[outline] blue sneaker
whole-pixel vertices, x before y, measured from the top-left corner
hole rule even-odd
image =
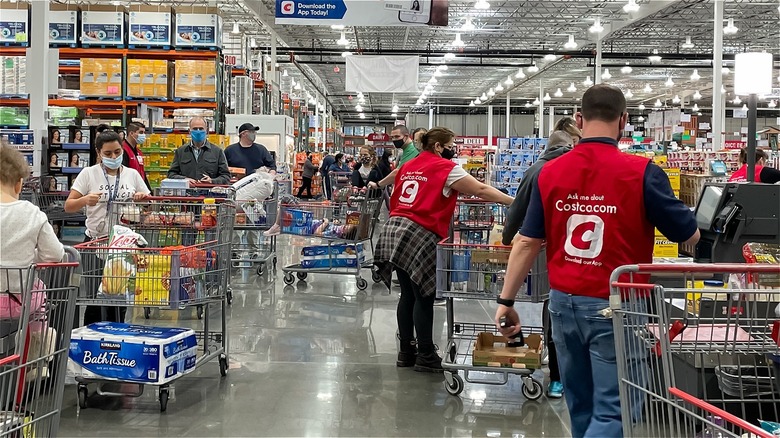
[[[547,393],[547,397],[550,398],[560,399],[563,395],[563,384],[558,381],[551,381],[548,387]]]

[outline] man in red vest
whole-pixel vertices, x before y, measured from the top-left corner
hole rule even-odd
[[[610,276],[613,270],[621,265],[652,262],[655,226],[671,241],[695,244],[700,236],[692,212],[675,197],[666,174],[648,159],[623,153],[616,146],[627,120],[625,97],[619,89],[603,84],[590,87],[583,96],[581,113],[575,115],[584,137],[572,151],[545,165],[532,192],[529,207],[519,236],[515,239],[496,315],[496,325],[503,316],[509,322],[500,332],[509,337],[520,331],[520,321],[513,307],[515,297],[544,241],[546,240],[549,278],[551,288],[549,309],[570,418],[573,437],[623,437],[613,322],[609,316]],[[629,374],[638,373],[645,360],[629,357]],[[638,392],[630,397],[641,406]]]
[[[141,176],[147,187],[151,189],[149,182],[145,173],[144,158],[139,146],[146,141],[145,126],[137,122],[130,122],[127,127],[127,135],[122,143],[123,153],[123,166],[135,169]]]

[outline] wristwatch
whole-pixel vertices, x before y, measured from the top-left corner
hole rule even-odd
[[[497,297],[496,302],[501,305],[503,305],[509,307],[513,307],[515,302],[515,300],[511,299],[504,299],[500,297]]]

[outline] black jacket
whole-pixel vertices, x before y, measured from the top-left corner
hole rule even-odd
[[[192,145],[188,144],[182,146],[175,150],[174,158],[168,173],[168,178],[179,179],[189,178],[199,181],[204,175],[208,175],[212,180],[212,184],[229,184],[231,176],[228,167],[224,151],[217,146],[206,141],[196,161]]]
[[[378,183],[383,178],[380,170],[377,166],[373,167],[370,171],[367,179],[365,181],[359,171],[362,165],[359,162],[355,167],[352,173],[351,178],[351,185],[355,187],[362,188],[367,186],[368,182],[373,182]]]
[[[508,209],[502,236],[502,243],[509,246],[522,226],[530,201],[532,190],[537,184],[539,174],[543,166],[548,162],[564,154],[573,148],[568,145],[561,145],[557,146],[549,146],[536,162],[526,171],[520,183],[515,199]]]

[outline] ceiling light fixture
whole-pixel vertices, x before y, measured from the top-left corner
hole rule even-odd
[[[735,26],[733,18],[729,18],[727,22],[727,24],[723,29],[723,33],[727,35],[732,35],[737,33],[739,29]]]
[[[488,98],[487,94],[483,92],[481,96],[480,95],[480,99],[483,101],[486,101]]]
[[[627,4],[623,6],[623,8],[624,12],[629,13],[635,13],[639,11],[640,7],[636,2],[636,0],[628,0]]]
[[[250,43],[250,48],[257,48],[257,43],[255,38],[251,38]]]
[[[545,97],[544,95],[543,99],[546,103],[547,102],[551,100],[551,98],[549,94],[550,93],[545,93]]]
[[[630,99],[634,97],[634,96],[631,90],[630,89],[626,91],[625,96],[628,99]]]
[[[732,102],[737,105],[741,104],[742,102],[741,98],[739,96],[735,96],[735,97]]]
[[[702,96],[701,94],[697,89],[693,95],[692,94],[692,99],[695,101],[701,100]]]
[[[471,17],[467,17],[464,23],[461,27],[461,30],[465,32],[471,31],[475,30],[475,27],[472,21]]]
[[[602,79],[607,80],[611,79],[612,77],[611,73],[610,73],[608,68],[605,68],[602,74]]]
[[[660,99],[657,99],[654,105],[655,108],[659,108],[663,106],[662,101],[661,103]]]
[[[363,111],[363,107],[359,104],[355,106],[355,110],[359,112],[362,112]]]
[[[398,116],[398,114],[397,113],[393,113],[392,112],[391,117],[397,118]]]
[[[588,75],[584,81],[583,80],[583,85],[587,87],[589,87],[593,85],[593,81],[592,81],[590,76]]]
[[[294,90],[301,90],[302,88],[301,84],[299,83],[301,82],[297,83],[293,86]]]
[[[652,63],[659,63],[662,59],[662,58],[659,54],[658,49],[654,49],[652,55],[648,56],[648,60]]]
[[[446,71],[450,68],[445,64],[442,64],[437,67],[437,70]]]
[[[682,101],[681,100],[679,96],[679,95],[675,95],[672,100],[672,103],[674,104],[678,104]]]
[[[514,81],[512,79],[511,74],[510,77],[509,75],[504,83],[504,84],[508,86],[512,86],[514,83]]]
[[[240,32],[240,30],[238,22],[235,22],[233,25],[232,31],[231,33],[235,34],[239,34]]]
[[[693,108],[692,106],[692,111],[694,112],[698,112],[699,110],[698,104],[694,104]]]
[[[727,67],[722,67],[722,75],[726,75],[730,74],[730,69]]]
[[[454,41],[452,42],[452,46],[455,47],[464,47],[465,45],[466,44],[462,41],[460,33],[456,33]]]
[[[648,93],[652,93],[653,91],[653,90],[649,83],[647,84],[646,84],[643,90],[643,92]]]
[[[673,87],[675,84],[671,76],[669,76],[664,84],[667,87]]]
[[[528,67],[528,72],[532,73],[536,73],[539,71],[539,67],[537,65],[535,61],[533,61],[531,66]]]
[[[487,93],[488,98],[489,97],[493,97],[496,94],[493,88],[490,88]]]
[[[601,23],[601,18],[596,16],[594,24],[589,28],[589,32],[592,33],[600,33],[604,31],[604,28]]]
[[[546,61],[551,62],[556,60],[557,58],[558,57],[554,54],[550,53],[548,54],[546,54],[543,59]]]
[[[768,107],[771,108],[775,108],[777,106],[777,102],[774,100],[770,100],[769,104],[768,102]]]
[[[490,9],[490,4],[488,1],[484,0],[477,0],[474,5],[474,8],[478,10],[486,10]]]
[[[345,25],[335,24],[330,26],[331,29],[334,30],[340,31],[345,29]]]
[[[694,69],[694,70],[690,77],[691,81],[697,81],[701,79],[701,77],[699,74],[697,69]]]
[[[632,73],[633,70],[631,66],[630,66],[627,62],[625,66],[621,68],[621,73],[625,74],[629,74]]]
[[[573,93],[577,91],[577,89],[573,81],[567,89],[568,92]]]
[[[642,103],[640,103],[638,107],[639,110],[644,111],[646,108],[644,104]]]
[[[641,114],[638,119],[639,122],[644,122],[645,119],[643,115],[642,117]]]
[[[563,95],[563,93],[560,88],[557,88],[557,89],[554,94],[555,97],[558,98],[562,97]]]
[[[692,43],[691,38],[692,37],[688,36],[687,35],[685,43],[684,43],[680,46],[685,49],[691,49],[695,47],[696,46]]]
[[[742,111],[748,111],[748,108],[746,104],[743,104],[742,109],[741,107]]]
[[[533,100],[533,105],[538,106],[541,104],[540,100],[537,98],[535,98],[534,102]]]
[[[359,116],[360,119],[365,119],[366,117],[364,113],[360,113]]]
[[[348,51],[345,51],[341,53],[341,56],[346,58],[347,57],[352,55],[352,52]]]
[[[337,44],[343,46],[348,46],[349,44],[349,40],[346,39],[346,35],[345,32],[342,31],[340,35],[341,35],[339,40],[337,40]]]
[[[482,100],[479,98],[478,98],[475,100],[475,104],[478,105],[482,104]]]
[[[498,92],[504,91],[504,88],[500,81],[495,88],[495,91]]]
[[[287,71],[288,70],[284,69],[282,75],[282,77],[287,77],[289,76]]]
[[[568,42],[564,43],[563,47],[568,50],[573,50],[577,48],[578,44],[575,40],[573,35],[569,35],[568,38]]]
[[[434,71],[433,76],[436,77],[440,77],[444,76],[444,75],[443,71],[437,69],[437,70]]]
[[[469,107],[475,107],[475,105],[474,101],[472,101],[469,103]]]
[[[444,59],[447,60],[452,60],[456,58],[455,54],[454,54],[451,52],[447,52],[446,54],[445,52]]]
[[[527,108],[531,107],[531,103],[530,102],[526,102],[525,105],[526,109]]]
[[[523,71],[522,67],[520,67],[515,75],[515,78],[521,79],[525,79],[526,77],[525,73]]]
[[[438,83],[438,81],[435,76],[433,77],[431,77],[429,81],[429,84],[434,85]]]
[[[399,112],[399,108],[397,104],[394,104],[391,110],[392,113],[396,113]]]

